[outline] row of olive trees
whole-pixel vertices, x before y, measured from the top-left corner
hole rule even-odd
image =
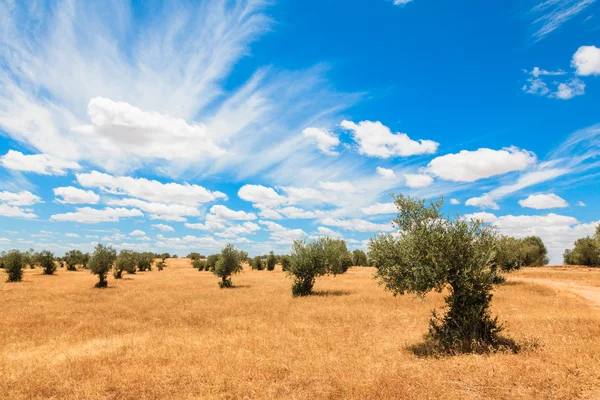
[[[580,265],[594,267],[600,267],[600,223],[596,228],[596,233],[592,236],[579,239],[574,243],[574,248],[566,250],[564,254],[564,263],[568,265]]]
[[[28,264],[32,269],[38,266],[42,268],[42,274],[51,275],[55,272],[57,267],[54,254],[48,250],[44,250],[36,253],[31,250],[24,252],[17,250],[10,250],[12,251],[0,253],[0,268],[3,268],[6,272],[8,276],[7,282],[18,282],[22,280],[23,270]]]

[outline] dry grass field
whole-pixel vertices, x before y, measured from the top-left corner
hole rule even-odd
[[[215,275],[194,270],[186,259],[168,260],[165,270],[127,275],[120,282],[109,277],[109,289],[94,289],[96,278],[87,271],[68,272],[60,268],[55,276],[42,276],[39,270],[27,270],[22,283],[0,283],[0,399],[194,399],[198,398],[251,399],[556,399],[600,399],[600,312],[589,300],[566,288],[515,280],[495,291],[493,310],[505,324],[505,334],[525,346],[520,354],[467,355],[426,359],[411,353],[410,346],[420,343],[428,325],[431,309],[443,305],[442,295],[432,294],[423,301],[412,296],[394,297],[376,285],[371,268],[354,268],[342,276],[318,279],[315,296],[293,299],[290,294],[291,279],[280,271],[247,271],[232,278],[237,288],[220,290]],[[587,286],[600,286],[600,272],[581,268],[564,270],[544,268],[519,271],[510,278],[580,281]]]

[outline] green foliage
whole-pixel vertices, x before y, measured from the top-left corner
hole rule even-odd
[[[434,312],[430,324],[428,341],[445,353],[479,352],[504,346],[499,334],[501,328],[496,318],[490,317],[489,308],[492,297],[491,291],[498,276],[494,261],[497,243],[497,233],[493,227],[478,220],[467,220],[462,218],[448,219],[440,212],[444,200],[433,201],[425,206],[425,201],[399,195],[394,198],[400,213],[392,223],[400,230],[398,235],[382,234],[370,240],[369,247],[369,256],[378,268],[377,277],[382,284],[395,295],[413,293],[423,297],[431,290],[441,291],[446,287],[450,294],[445,298],[448,309],[445,315],[439,316]]]
[[[192,259],[192,264],[193,268],[200,270],[198,271],[203,271],[204,269],[204,260],[196,259]]]
[[[162,271],[163,270],[165,266],[165,262],[161,260],[162,261],[157,262],[156,266],[158,271]]]
[[[277,259],[273,251],[271,251],[267,257],[266,268],[269,271],[273,271],[275,268],[277,261]]]
[[[284,255],[280,257],[280,262],[282,266],[282,271],[286,272],[289,271],[290,266],[291,264],[291,260],[290,256],[286,255]]]
[[[256,256],[253,261],[252,264],[252,269],[257,270],[263,270],[264,268],[262,261],[262,259],[260,256]]]
[[[213,272],[222,279],[219,283],[220,288],[229,288],[233,286],[231,279],[231,275],[241,272],[242,269],[239,251],[235,248],[233,244],[228,244],[222,251],[220,256],[216,264]]]
[[[107,287],[107,283],[106,278],[108,273],[111,269],[117,257],[116,251],[112,247],[99,244],[95,247],[93,255],[91,256],[88,264],[92,274],[98,275],[100,281],[94,286],[98,288],[103,288]]]
[[[154,254],[149,252],[144,252],[142,253],[138,253],[137,258],[137,264],[138,270],[142,272],[147,271],[151,271],[152,269],[152,265],[154,261]]]
[[[202,256],[201,254],[196,252],[191,252],[193,253],[188,254],[186,258],[188,258],[192,260],[193,261],[198,260],[202,258]]]
[[[240,256],[240,260],[242,263],[247,262],[249,262],[249,257],[247,252],[245,251],[240,250],[239,252]]]
[[[514,270],[520,269],[524,261],[524,244],[522,240],[507,236],[500,236],[496,245],[496,252],[494,260],[497,267],[504,271],[508,272]]]
[[[540,237],[536,236],[530,236],[522,239],[522,266],[543,266],[548,264],[549,260],[547,256],[547,249],[544,244]]]
[[[37,263],[43,268],[43,274],[50,275],[54,274],[56,270],[56,266],[54,254],[48,250],[44,250],[36,255]]]
[[[23,255],[20,251],[16,250],[11,250],[3,256],[3,260],[4,268],[8,276],[7,282],[20,282],[22,279],[24,265],[24,260]]]
[[[316,278],[323,275],[330,274],[336,275],[344,272],[344,261],[348,256],[348,252],[344,240],[337,240],[327,237],[322,237],[309,243],[304,240],[295,240],[292,247],[291,257],[291,261],[288,273],[294,276],[294,281],[292,287],[292,295],[296,297],[310,295]]]
[[[165,260],[171,257],[169,253],[163,253],[159,255],[158,254],[158,258],[160,258],[163,263],[163,267],[166,266]]]
[[[68,252],[65,255],[64,259],[66,263],[68,272],[69,271],[75,271],[76,269],[76,265],[81,264],[83,264],[84,260],[84,255],[81,251],[77,250],[72,250]]]
[[[566,250],[564,254],[564,263],[568,265],[578,265],[594,267],[600,267],[600,242],[594,238],[587,237],[576,240],[573,250]]]
[[[212,254],[214,255],[209,255],[207,258],[208,267],[210,271],[214,271],[217,263],[221,255],[219,254]]]
[[[357,249],[352,252],[352,265],[355,266],[368,266],[368,261],[367,256],[365,252],[359,249]]]
[[[122,279],[122,272],[135,271],[137,262],[137,255],[134,251],[128,250],[121,250],[115,262],[113,269],[113,275],[115,279]]]

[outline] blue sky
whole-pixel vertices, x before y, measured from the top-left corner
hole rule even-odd
[[[229,241],[253,254],[288,251],[293,238],[329,235],[345,238],[351,248],[364,248],[370,236],[390,230],[394,212],[389,193],[402,193],[429,198],[444,195],[446,212],[476,215],[512,236],[540,235],[545,241],[555,264],[575,239],[591,234],[598,220],[600,129],[600,3],[594,0],[470,1],[397,0],[313,1],[109,1],[102,2],[1,0],[0,11],[0,249],[48,248],[60,254],[73,248],[90,251],[97,242],[139,250],[213,253]]]

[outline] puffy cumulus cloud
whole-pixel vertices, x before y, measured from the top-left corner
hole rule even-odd
[[[163,232],[174,232],[175,230],[174,228],[168,225],[164,224],[152,224],[151,226]]]
[[[310,140],[315,144],[321,152],[325,154],[334,156],[340,154],[334,150],[340,143],[339,139],[336,135],[329,131],[324,129],[314,128],[310,127],[305,129],[304,129],[302,133],[304,137]]]
[[[38,196],[28,191],[25,190],[17,193],[6,191],[0,192],[0,203],[4,203],[11,206],[29,206],[43,202],[42,199]]]
[[[465,203],[465,205],[470,206],[474,206],[482,208],[487,208],[496,210],[499,209],[499,205],[496,202],[493,197],[488,194],[478,197],[469,198]]]
[[[460,203],[460,201],[458,199],[454,198],[453,198],[450,200],[450,204],[455,205],[459,205]]]
[[[200,124],[189,124],[180,118],[176,118],[156,112],[150,112],[144,111],[125,102],[117,102],[103,97],[95,97],[90,100],[88,106],[88,113],[92,124],[72,128],[76,132],[91,138],[95,138],[104,151],[111,154],[111,162],[117,165],[142,164],[146,161],[163,160],[178,162],[197,159],[201,157],[217,157],[224,154],[224,150],[217,146],[209,136],[206,125]]]
[[[246,235],[255,233],[261,229],[259,225],[255,223],[247,221],[242,224],[238,225],[233,225],[226,227],[223,231],[215,233],[216,236],[231,239],[237,239],[241,235]]]
[[[519,204],[523,207],[527,208],[540,209],[563,208],[568,207],[568,202],[563,199],[555,194],[552,193],[548,194],[544,194],[530,195],[525,199],[519,200]]]
[[[81,236],[75,233],[68,233],[64,235],[67,237],[72,238],[80,238]]]
[[[471,219],[478,220],[482,221],[486,223],[490,223],[495,221],[499,218],[494,214],[486,212],[476,212],[478,213],[473,213],[464,215],[465,220],[466,219]]]
[[[321,226],[317,228],[317,231],[315,235],[311,236],[311,238],[325,237],[329,237],[342,239],[343,235],[339,232],[332,230],[332,229]]]
[[[364,191],[356,187],[352,183],[345,181],[340,182],[319,182],[319,186],[324,189],[330,191],[337,192],[350,193],[359,193]]]
[[[258,217],[253,213],[248,213],[242,210],[238,211],[232,210],[227,207],[223,205],[215,205],[211,207],[210,212],[216,219],[229,220],[254,220]]]
[[[274,241],[278,244],[290,244],[296,239],[308,236],[302,229],[293,229],[287,228],[281,225],[271,221],[262,221],[262,219],[259,223],[265,226],[269,233],[270,239]]]
[[[161,234],[155,244],[157,248],[176,249],[197,249],[199,248],[208,249],[212,251],[220,250],[226,243],[225,241],[217,240],[211,236],[207,236],[199,237],[191,235],[187,235],[183,237],[164,237]]]
[[[151,219],[160,220],[182,222],[186,222],[186,217],[201,216],[199,210],[194,207],[180,204],[169,204],[149,202],[137,199],[127,198],[122,199],[112,199],[107,202],[108,205],[126,207],[133,207],[150,214],[149,216]]]
[[[289,204],[304,203],[332,203],[336,201],[337,197],[333,195],[322,193],[321,191],[311,188],[285,187],[281,188],[287,193],[287,201]]]
[[[324,217],[327,213],[323,211],[319,210],[312,211],[301,209],[296,207],[290,206],[291,207],[286,207],[275,210],[279,215],[283,215],[286,219],[312,219]]]
[[[0,216],[20,218],[31,219],[37,218],[37,215],[33,213],[25,211],[18,207],[7,204],[0,204]]]
[[[254,185],[248,184],[241,187],[238,192],[240,199],[253,203],[257,208],[267,208],[283,204],[287,201],[286,197],[279,194],[272,188],[259,185]]]
[[[585,83],[578,79],[572,79],[572,80],[558,84],[556,92],[552,93],[551,96],[562,100],[568,100],[574,98],[572,97],[580,96],[585,94]]]
[[[142,217],[143,213],[137,209],[115,208],[108,207],[104,209],[96,209],[88,207],[81,208],[76,208],[77,212],[72,212],[60,214],[55,214],[50,217],[50,220],[60,222],[74,222],[91,224],[105,222],[119,222],[121,218]]]
[[[344,219],[326,218],[320,221],[323,225],[339,227],[348,230],[352,230],[362,232],[388,232],[393,230],[392,225],[388,223],[384,224],[379,224],[368,221],[361,219]]]
[[[262,209],[259,214],[262,218],[266,219],[279,220],[284,219],[284,217],[276,211],[268,209]]]
[[[435,158],[428,164],[427,171],[435,176],[445,180],[456,182],[474,182],[478,180],[504,174],[515,171],[522,171],[537,163],[537,157],[531,152],[514,147],[510,147],[499,150],[495,150],[486,148],[481,148],[475,151],[464,150],[454,154],[449,154]]]
[[[401,133],[394,134],[389,128],[380,122],[362,121],[357,124],[350,121],[345,120],[339,125],[344,129],[352,132],[354,139],[359,147],[359,153],[364,155],[386,159],[392,157],[405,157],[423,154],[433,154],[438,150],[439,143],[429,140],[422,140],[416,141],[411,139],[407,134]]]
[[[377,174],[383,179],[389,180],[393,180],[396,179],[396,175],[394,171],[394,170],[381,167],[377,167],[376,170]]]
[[[430,175],[424,174],[404,174],[405,181],[407,186],[411,188],[425,188],[429,186],[433,183],[433,179]]]
[[[206,223],[187,223],[184,225],[188,228],[197,230],[201,230],[212,231],[225,229],[225,225],[221,222],[208,220],[204,222]]]
[[[84,190],[70,186],[68,187],[61,187],[53,189],[54,195],[57,196],[56,202],[57,201],[64,204],[97,204],[100,200],[100,196],[90,190]]]
[[[362,208],[361,210],[364,214],[369,215],[393,214],[398,213],[398,209],[394,202],[390,202],[388,203],[376,203],[370,206]]]
[[[164,183],[154,180],[121,176],[115,176],[95,171],[88,173],[76,174],[77,181],[82,186],[88,188],[95,187],[112,194],[122,195],[126,195],[158,203],[176,203],[191,206],[213,201],[221,198],[226,199],[226,194],[216,191],[212,192],[201,186],[187,183],[181,184],[172,182]]]
[[[4,156],[0,157],[0,164],[5,168],[18,171],[27,172],[31,172],[46,175],[66,175],[68,170],[78,170],[82,168],[77,162],[65,160],[57,157],[45,154],[40,154],[26,155],[18,151],[10,150]]]
[[[571,63],[572,67],[576,69],[576,74],[581,76],[600,75],[600,48],[593,46],[581,46],[576,52],[573,56]]]
[[[128,235],[134,237],[146,236],[146,233],[144,231],[140,230],[134,230]]]
[[[568,100],[574,97],[585,94],[585,83],[579,79],[575,78],[569,79],[562,82],[554,78],[554,80],[549,84],[544,80],[546,76],[550,76],[554,77],[568,74],[562,70],[556,71],[548,71],[536,67],[531,71],[523,70],[529,74],[527,82],[522,88],[525,93],[545,97],[543,96],[564,100]]]

